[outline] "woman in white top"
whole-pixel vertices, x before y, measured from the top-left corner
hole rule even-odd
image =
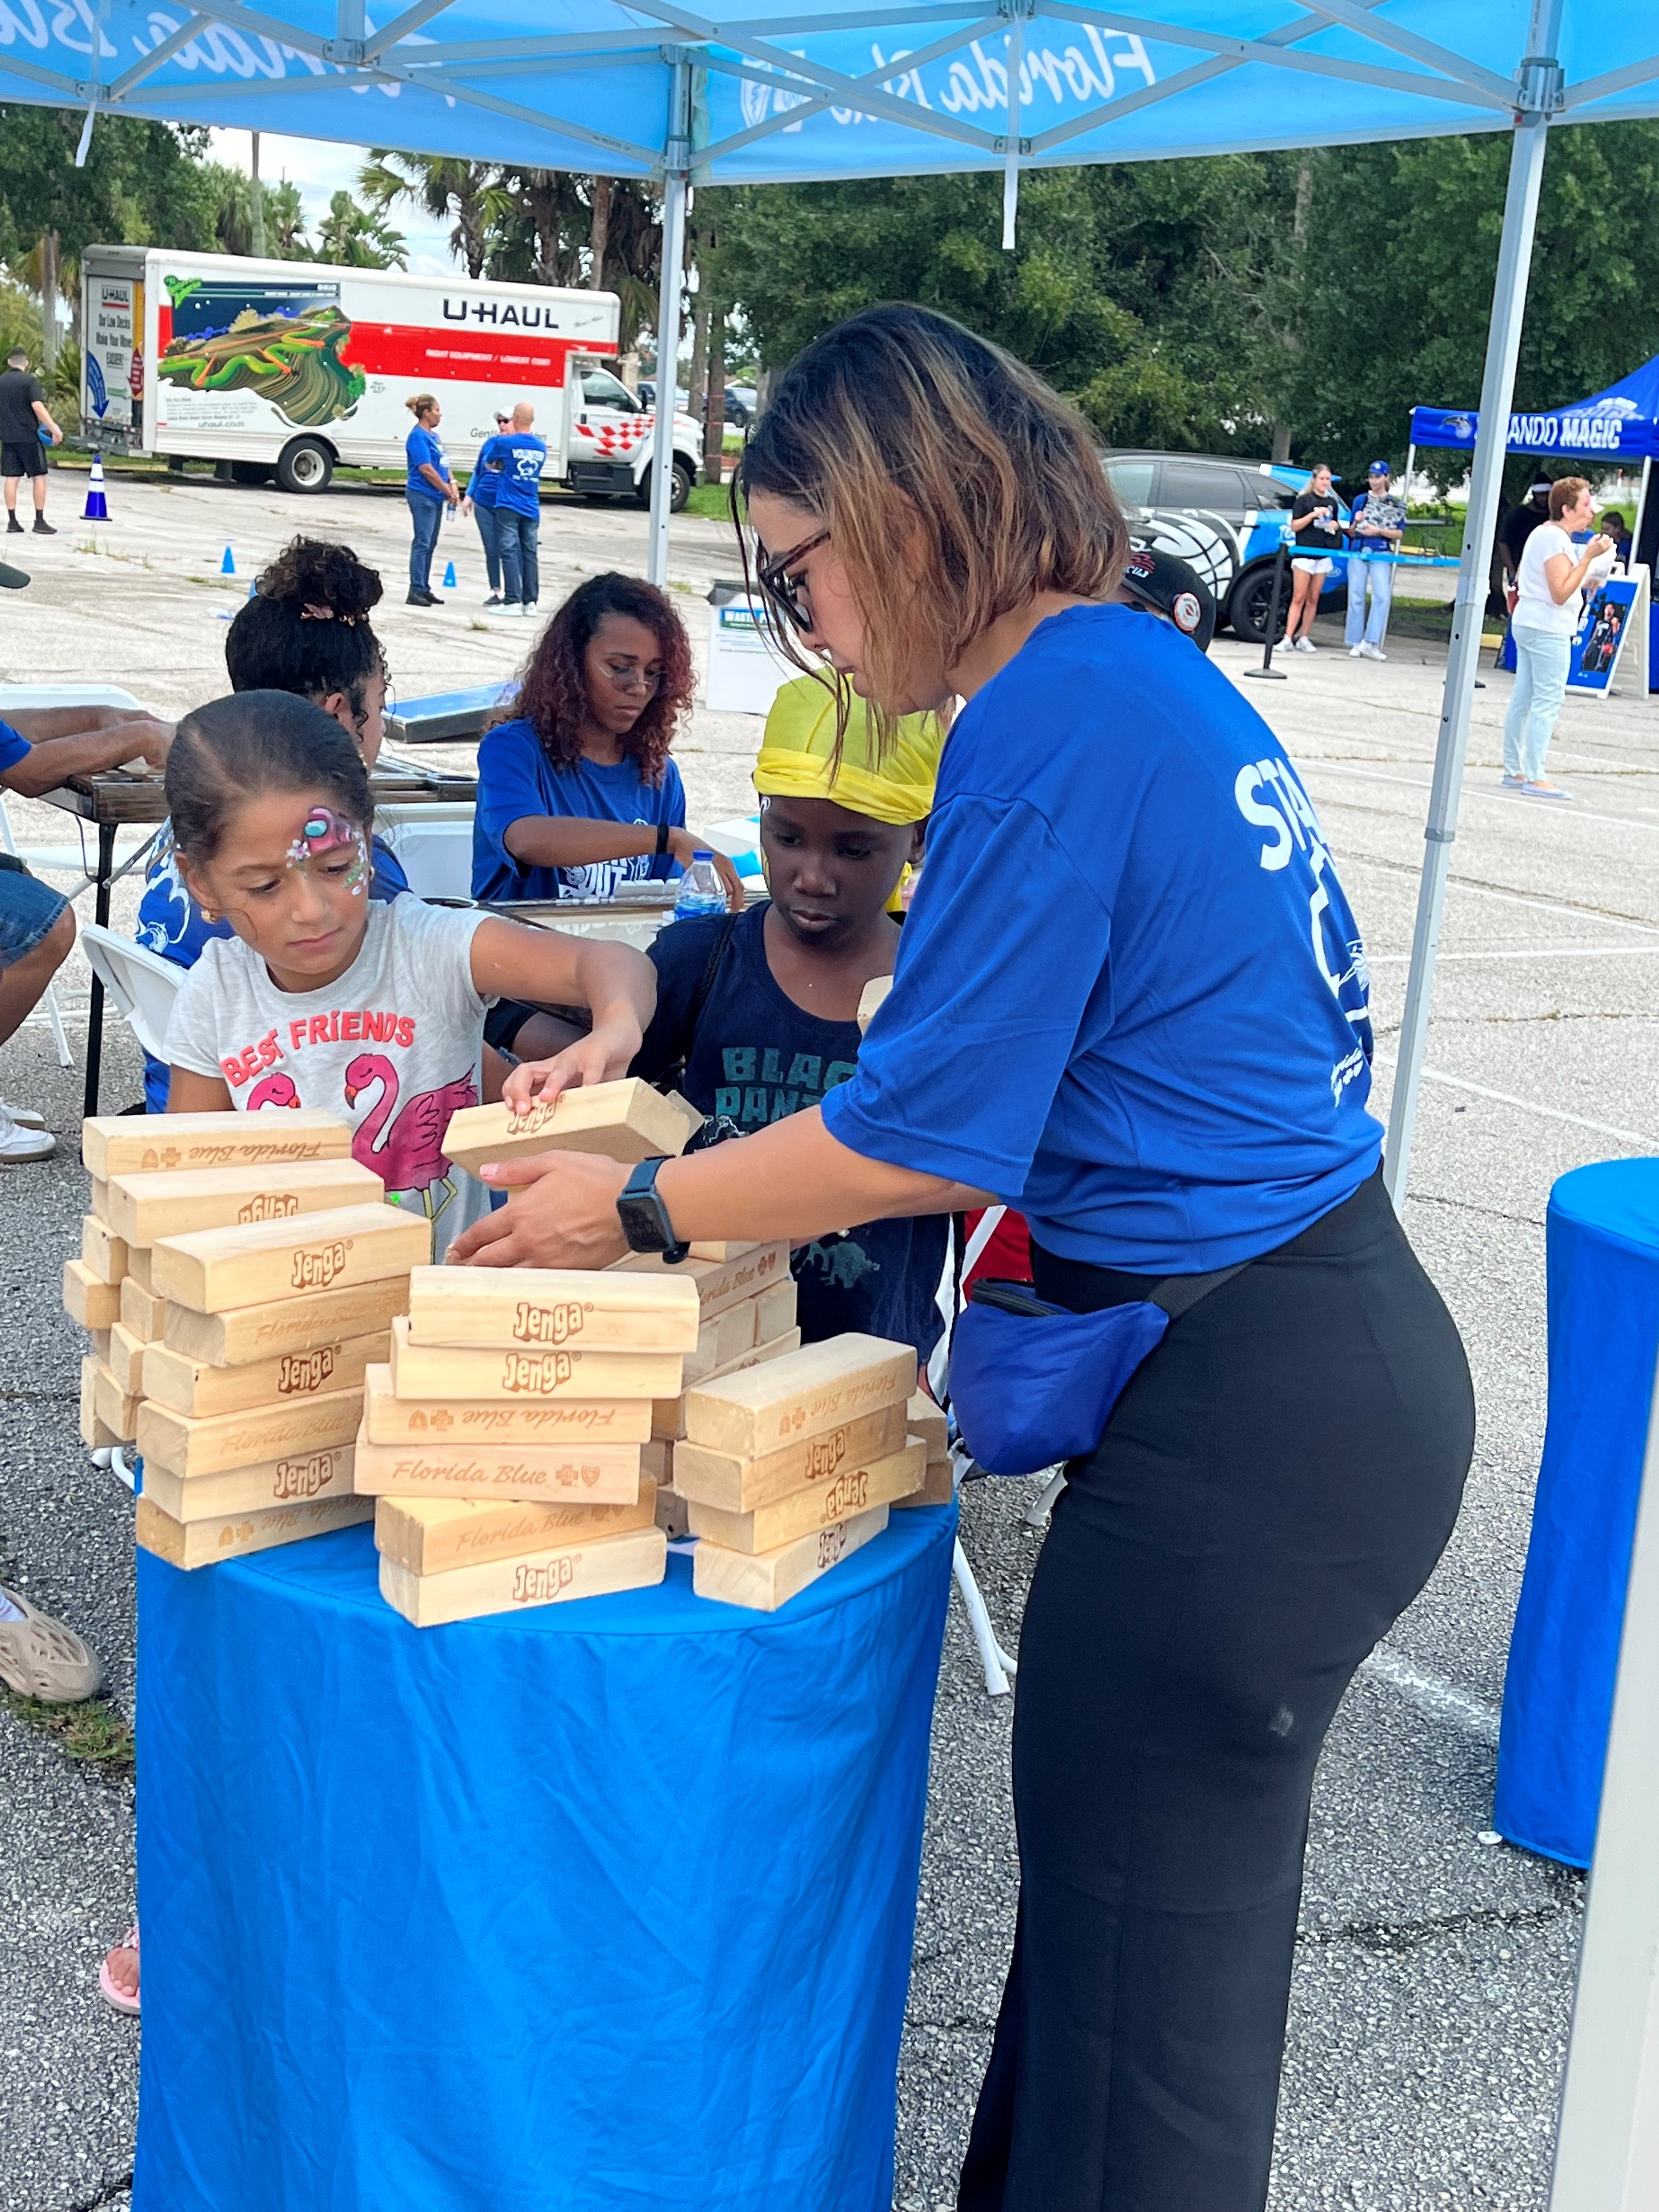
[[[1571,796],[1544,775],[1545,759],[1568,678],[1572,641],[1580,621],[1584,583],[1593,576],[1596,581],[1610,569],[1615,549],[1613,538],[1599,534],[1580,549],[1571,533],[1589,528],[1594,513],[1589,485],[1582,477],[1557,479],[1550,489],[1547,521],[1536,527],[1526,540],[1517,572],[1518,594],[1511,624],[1516,654],[1516,680],[1504,725],[1504,787],[1534,798],[1564,800]]]

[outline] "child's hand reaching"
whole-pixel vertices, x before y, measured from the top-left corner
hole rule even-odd
[[[511,1070],[501,1086],[501,1099],[516,1119],[537,1105],[550,1105],[566,1090],[624,1077],[641,1046],[641,1034],[636,1021],[621,1015],[595,1024],[590,1034],[551,1058],[538,1061],[524,1061]]]

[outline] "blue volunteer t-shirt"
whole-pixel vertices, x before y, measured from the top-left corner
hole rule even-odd
[[[689,1150],[730,1140],[819,1103],[855,1073],[860,1042],[858,1023],[824,1020],[796,1006],[773,977],[764,948],[764,904],[736,916],[701,1012],[692,1025],[696,1000],[726,923],[720,916],[676,922],[660,933],[648,951],[659,978],[657,1008],[631,1072],[652,1080],[686,1061],[677,1087],[706,1117]],[[929,1357],[944,1328],[936,1299],[949,1244],[945,1216],[878,1221],[812,1240],[793,1255],[803,1341],[817,1342],[851,1330],[914,1344],[920,1362]]]
[[[495,507],[501,483],[500,466],[491,467],[485,465],[482,449],[467,483],[466,492],[477,508],[492,509]]]
[[[435,434],[417,423],[409,433],[405,447],[408,464],[407,490],[436,501],[444,496],[419,472],[422,464],[431,465],[447,483],[452,478],[441,442]]]
[[[514,432],[497,434],[488,440],[479,453],[480,468],[499,467],[495,503],[500,509],[535,516],[539,512],[539,481],[548,457],[545,441],[528,433]]]
[[[0,775],[7,772],[17,765],[32,750],[30,744],[9,723],[0,719]]]
[[[1365,955],[1316,814],[1273,733],[1222,674],[1169,624],[1116,605],[1073,609],[1048,620],[957,720],[944,752],[923,870],[898,952],[895,986],[866,1037],[857,1074],[825,1100],[825,1126],[857,1152],[986,1188],[1025,1212],[1037,1242],[1060,1255],[1128,1273],[1199,1273],[1242,1261],[1286,1242],[1348,1196],[1376,1169],[1381,1129],[1367,1110],[1371,1042]]]
[[[686,800],[679,772],[671,759],[659,787],[644,782],[632,761],[604,766],[584,760],[564,770],[554,768],[528,720],[520,718],[499,726],[486,735],[478,750],[478,788],[473,842],[472,894],[475,898],[495,901],[611,897],[621,882],[671,878],[678,867],[668,855],[640,854],[564,869],[524,866],[507,852],[503,837],[514,823],[530,817],[576,817],[643,825],[684,826]]]
[[[170,830],[164,834],[147,868],[135,935],[139,945],[185,969],[195,966],[208,942],[234,934],[228,921],[208,921],[187,890],[177,866],[176,852]],[[373,869],[368,896],[385,902],[410,891],[407,878],[392,849],[377,836],[372,839]],[[147,1111],[158,1113],[166,1111],[171,1070],[167,1064],[144,1054]]]

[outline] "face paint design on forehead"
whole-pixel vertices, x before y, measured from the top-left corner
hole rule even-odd
[[[342,879],[345,887],[356,896],[363,895],[368,878],[368,848],[362,830],[347,817],[327,805],[319,805],[309,811],[300,833],[289,848],[286,857],[290,866],[302,867],[313,860],[349,848],[356,849],[353,865]]]

